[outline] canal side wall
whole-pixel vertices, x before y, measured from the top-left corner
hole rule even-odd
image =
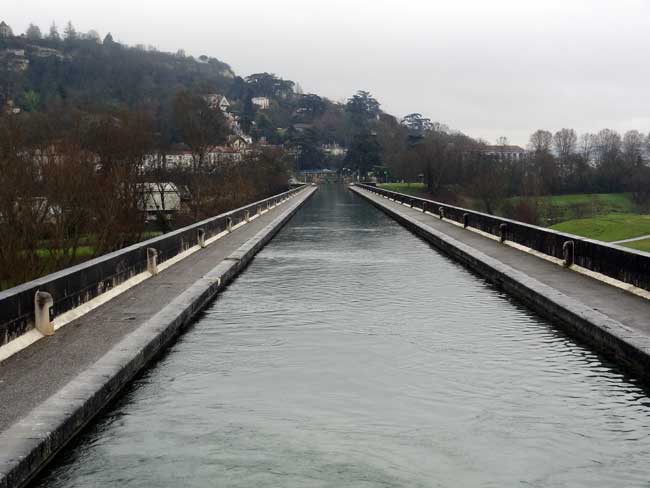
[[[631,330],[623,324],[593,309],[522,272],[515,269],[433,228],[414,219],[405,213],[386,205],[378,195],[374,195],[367,190],[351,187],[352,191],[372,204],[402,225],[446,254],[460,262],[513,296],[524,302],[529,307],[552,321],[572,336],[576,337],[609,357],[645,381],[650,381],[650,338]],[[444,307],[444,302],[437,306]]]
[[[299,195],[288,201],[286,209],[268,225],[241,246],[143,325],[127,336],[91,367],[85,371],[22,419],[0,434],[0,488],[11,488],[25,486],[47,463],[60,450],[112,400],[137,374],[153,360],[173,341],[234,277],[238,275],[254,257],[313,194],[317,188],[301,188]]]
[[[568,250],[572,263],[587,269],[646,290],[650,290],[650,256],[644,252],[549,229],[438,202],[386,190],[372,185],[360,184],[358,186],[379,195],[437,215],[442,211],[444,218],[516,243],[547,255],[560,259],[565,259],[565,244],[570,243]]]
[[[200,239],[207,240],[227,229],[228,225],[235,226],[244,221],[246,217],[255,215],[259,209],[266,210],[269,205],[273,206],[300,191],[305,187],[301,186],[288,191],[202,221],[152,239],[147,240],[4,291],[0,292],[0,347],[35,328],[35,295],[38,291],[49,293],[54,300],[49,313],[52,320],[71,310],[75,309],[109,291],[130,279],[148,270],[148,249],[155,249],[157,265],[160,265],[199,244]]]

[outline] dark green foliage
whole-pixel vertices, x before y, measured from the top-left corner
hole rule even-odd
[[[294,82],[289,80],[284,80],[278,77],[274,74],[266,73],[258,73],[248,76],[246,79],[247,84],[252,91],[253,97],[264,96],[274,98],[288,98],[293,94]]]
[[[345,161],[347,167],[356,170],[362,175],[367,174],[373,167],[382,165],[382,158],[381,156],[382,150],[376,135],[373,131],[364,130],[355,135],[349,148]]]
[[[346,109],[351,116],[354,123],[359,127],[365,127],[378,119],[380,112],[380,105],[378,101],[371,96],[369,92],[363,91],[359,91],[349,99],[346,105]]]

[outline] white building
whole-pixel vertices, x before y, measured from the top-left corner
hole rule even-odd
[[[514,161],[524,160],[527,154],[526,150],[517,145],[488,145],[479,150],[482,154],[498,158],[500,160],[516,160]]]
[[[179,190],[175,184],[170,182],[159,182],[157,183],[149,182],[141,184],[141,190],[143,194],[142,204],[143,208],[147,215],[147,220],[155,220],[157,214],[162,213],[166,215],[170,215],[181,210],[181,195]]]
[[[220,112],[227,113],[230,107],[230,103],[225,96],[218,94],[209,94],[204,97],[210,108],[214,110],[218,109],[222,111]]]
[[[3,21],[1,22],[0,23],[0,38],[4,38],[13,37],[13,32],[10,26]]]
[[[269,109],[270,105],[270,101],[269,98],[265,97],[253,97],[251,100],[252,103],[260,109],[263,110]]]
[[[347,149],[335,143],[333,144],[329,144],[321,145],[321,150],[326,154],[336,157],[345,156],[347,153]]]

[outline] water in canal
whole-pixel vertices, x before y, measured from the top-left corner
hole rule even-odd
[[[324,188],[312,199],[157,364],[137,380],[117,404],[57,459],[37,484],[49,487],[504,487],[615,487],[650,486],[650,399],[635,382],[490,285],[443,256],[358,197],[342,189]]]

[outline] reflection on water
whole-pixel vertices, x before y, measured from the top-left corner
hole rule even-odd
[[[123,487],[235,486],[254,487],[354,486],[453,487],[559,486],[582,487],[647,486],[650,479],[650,399],[634,382],[483,281],[447,259],[350,192],[326,188],[318,193],[157,365],[140,378],[118,404],[57,461],[38,483],[50,487],[118,486]]]

